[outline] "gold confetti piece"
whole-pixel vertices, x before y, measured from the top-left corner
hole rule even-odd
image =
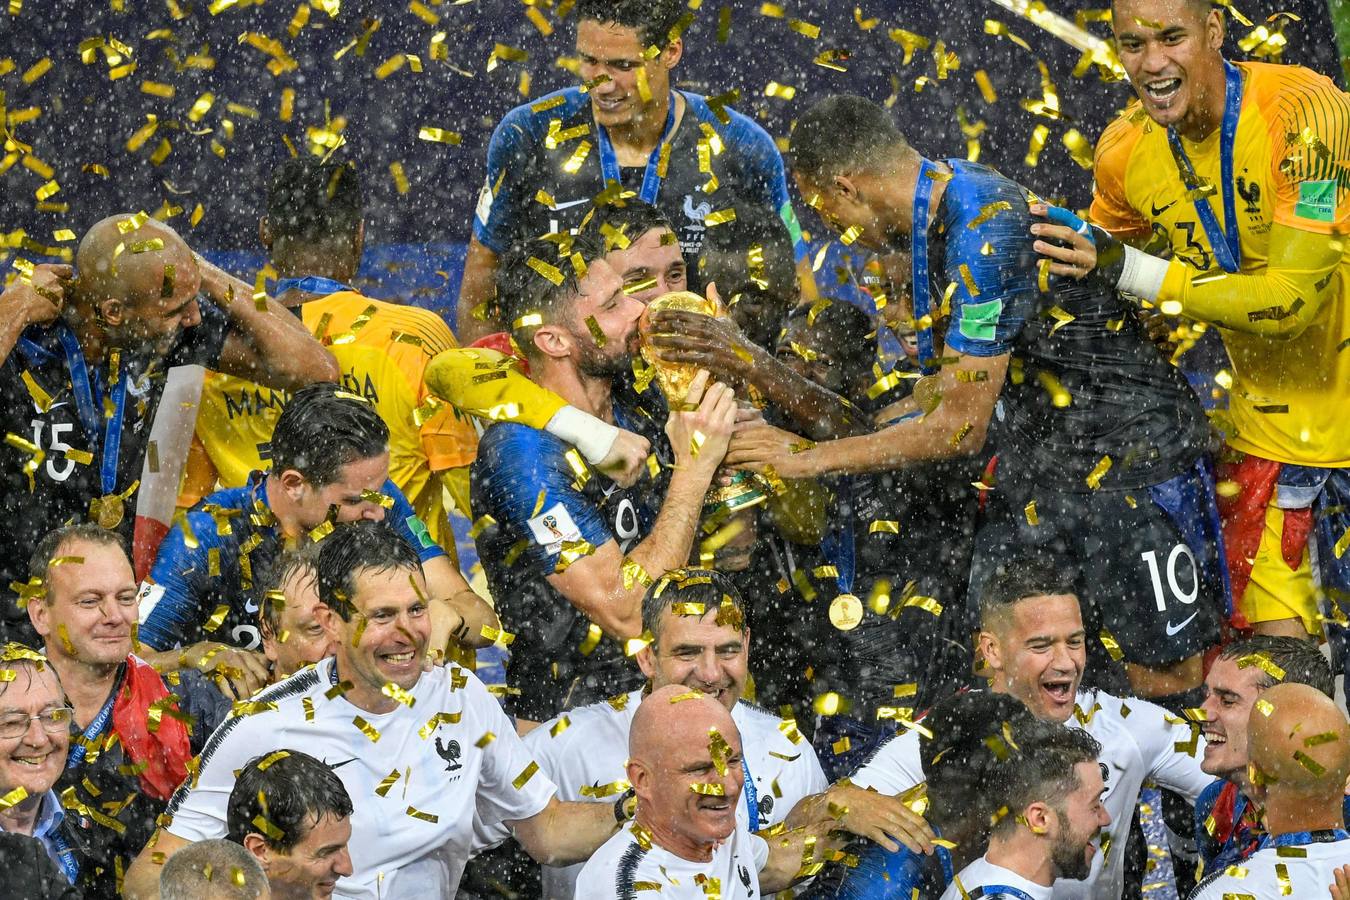
[[[517,790],[521,790],[530,780],[535,775],[539,768],[537,762],[531,761],[512,782],[513,787]]]
[[[408,691],[390,682],[386,682],[381,689],[382,694],[409,708],[413,707],[416,701],[415,697]]]
[[[564,279],[562,272],[556,267],[536,257],[532,256],[527,259],[527,266],[538,274],[542,276],[556,286],[561,285]],[[539,320],[542,324],[542,317],[534,314]]]
[[[982,69],[974,71],[974,78],[983,98],[987,104],[994,104],[997,100],[997,94],[986,71]]]
[[[221,604],[215,609],[202,627],[204,631],[213,632],[219,628],[230,611],[230,606],[227,604]]]
[[[409,189],[409,183],[401,162],[396,161],[389,164],[389,171],[394,181],[396,189],[400,195],[406,194]]]
[[[856,224],[848,227],[840,236],[839,241],[846,246],[853,244],[863,233],[863,228]]]
[[[736,212],[734,208],[727,208],[727,209],[716,211],[708,214],[704,219],[705,225],[709,227],[729,223],[736,220]]]
[[[378,741],[380,737],[380,731],[361,716],[357,716],[353,718],[353,725],[373,743]]]
[[[500,630],[484,623],[480,630],[481,636],[496,645],[503,647],[509,646],[515,640],[515,635],[504,630]]]
[[[419,139],[451,145],[459,145],[463,139],[460,133],[432,126],[422,126],[419,130],[418,135]]]
[[[889,38],[903,48],[904,52],[903,63],[909,65],[916,50],[927,50],[932,43],[929,38],[899,28],[895,28],[888,31]]]
[[[1086,484],[1094,490],[1099,489],[1102,479],[1112,466],[1111,456],[1107,455],[1102,457],[1085,479]]]
[[[1089,140],[1076,129],[1070,128],[1061,138],[1063,144],[1068,149],[1073,160],[1081,167],[1086,170],[1091,170],[1093,166],[1093,148]]]
[[[959,266],[959,272],[965,287],[971,298],[980,296],[980,292],[968,264],[962,262]]]
[[[1035,500],[1030,500],[1024,508],[1025,518],[1029,525],[1034,526],[1039,526],[1039,520]]]
[[[1009,201],[996,201],[982,206],[979,214],[967,224],[967,229],[974,230],[1004,211],[1009,211],[1013,208]]]
[[[408,806],[406,810],[406,814],[411,817],[431,823],[438,823],[439,817],[435,814],[430,813],[418,810],[412,806]]]
[[[725,796],[725,790],[724,785],[717,783],[695,782],[689,785],[690,790],[694,793],[706,796]]]
[[[1102,628],[1099,634],[1099,638],[1104,647],[1113,660],[1117,662],[1121,661],[1124,655],[1118,642],[1110,631],[1106,628]]]
[[[1237,664],[1240,669],[1255,666],[1259,668],[1275,681],[1281,681],[1285,678],[1286,672],[1271,660],[1266,653],[1257,652],[1240,657]]]

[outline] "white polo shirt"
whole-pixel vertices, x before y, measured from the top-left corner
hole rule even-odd
[[[1124,857],[1129,827],[1145,779],[1183,795],[1191,803],[1213,779],[1200,770],[1205,740],[1161,707],[1137,698],[1121,699],[1103,692],[1080,691],[1076,699],[1075,715],[1065,724],[1082,727],[1103,746],[1099,760],[1106,768],[1106,793],[1103,802],[1112,820],[1097,843],[1110,836],[1108,853],[1095,853],[1088,879],[1081,881],[1057,880],[1054,890],[1054,900],[1083,900],[1088,897],[1115,900],[1122,895],[1124,883]],[[898,794],[923,781],[918,731],[909,730],[889,738],[851,778],[856,785],[890,794]]]
[[[495,698],[472,673],[453,664],[424,673],[410,692],[412,705],[398,704],[393,711],[379,716],[351,705],[335,690],[334,659],[329,657],[251,698],[248,713],[229,718],[212,734],[201,756],[199,776],[179,789],[168,805],[169,833],[189,842],[225,836],[227,803],[237,772],[254,758],[279,749],[299,750],[327,762],[343,782],[354,806],[349,846],[355,874],[338,882],[335,896],[352,900],[453,897],[471,848],[475,813],[499,822],[528,818],[543,810],[557,789],[537,767]]]
[[[558,798],[565,801],[591,801],[612,803],[629,787],[626,771],[630,725],[645,693],[639,690],[570,711],[534,728],[523,741],[549,779],[558,786]],[[799,800],[829,787],[812,745],[784,720],[746,701],[737,702],[731,713],[740,734],[747,777],[754,782],[758,821],[752,825],[748,821],[749,795],[737,806],[738,821],[754,832],[784,821]],[[571,898],[581,864],[560,868],[544,866],[542,870],[544,898]],[[508,836],[507,828],[482,821],[476,823],[481,849],[496,844]]]
[[[965,867],[943,893],[941,900],[964,900],[970,894],[990,900],[1051,900],[1053,893],[1052,888],[1033,882],[1008,869],[993,864],[981,857]],[[997,888],[1008,888],[1004,892]]]
[[[1342,830],[1293,835],[1282,835],[1276,845],[1260,850],[1241,864],[1213,874],[1198,886],[1192,896],[1193,900],[1221,900],[1232,897],[1259,900],[1279,900],[1284,897],[1307,898],[1327,898],[1338,867],[1350,864],[1350,837]]]
[[[683,859],[647,841],[639,840],[640,829],[634,823],[618,831],[584,864],[577,879],[573,896],[578,900],[626,900],[637,897],[650,897],[662,900],[705,900],[711,895],[725,900],[760,900],[758,873],[768,861],[768,845],[763,839],[748,832],[740,820],[731,837],[717,846],[709,862],[695,862]]]

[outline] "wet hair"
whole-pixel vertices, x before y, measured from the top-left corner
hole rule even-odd
[[[502,258],[496,277],[496,303],[503,321],[519,348],[528,354],[535,354],[533,336],[539,325],[560,323],[572,326],[575,299],[581,294],[580,278],[573,260],[576,253],[586,267],[604,254],[603,243],[597,239],[598,231],[588,230],[562,241],[537,238],[512,246]],[[541,264],[550,266],[557,272],[546,275],[538,270]],[[542,321],[530,323],[527,318],[537,314]]]
[[[363,218],[364,192],[361,180],[352,162],[321,161],[305,157],[286,159],[274,170],[267,196],[267,226],[275,238],[307,243],[336,238],[349,238],[354,235]]]
[[[817,102],[798,120],[792,132],[789,152],[793,171],[817,183],[839,174],[860,171],[873,171],[877,163],[886,156],[910,150],[908,143],[885,109],[869,100],[855,95],[836,95]]]
[[[36,579],[46,584],[52,560],[58,557],[58,551],[73,543],[84,542],[100,546],[116,546],[126,555],[126,544],[119,532],[104,528],[93,522],[85,522],[59,526],[45,534],[38,542],[29,558],[29,569],[30,583]]]
[[[601,242],[607,239],[601,226],[607,225],[612,229],[620,232],[630,241],[636,241],[652,229],[662,229],[674,233],[674,229],[668,217],[658,208],[639,199],[630,198],[596,206],[585,228]]]
[[[724,574],[715,570],[698,568],[675,569],[658,579],[645,594],[642,605],[642,625],[645,632],[650,633],[653,647],[659,644],[663,616],[676,603],[694,603],[704,605],[704,615],[715,613],[719,620],[745,630],[745,612],[742,598],[734,583]]]
[[[5,675],[0,678],[0,696],[4,695],[12,684],[17,680],[17,670],[27,671],[30,685],[32,677],[39,672],[50,672],[61,690],[64,699],[64,689],[61,683],[59,673],[50,663],[44,654],[24,644],[16,642],[0,643],[0,673],[9,672],[16,676]]]
[[[345,622],[350,622],[356,610],[351,600],[354,594],[357,573],[363,570],[382,572],[396,570],[421,571],[421,563],[416,551],[404,538],[383,522],[362,521],[337,525],[320,543],[317,561],[317,584],[319,599]]]
[[[281,615],[286,601],[283,595],[283,586],[294,577],[309,577],[317,579],[317,568],[318,544],[310,543],[282,553],[268,572],[264,594],[259,610],[259,626],[266,636],[275,638],[281,631]]]
[[[239,844],[223,839],[213,839],[192,843],[175,853],[164,863],[159,876],[160,900],[254,900],[267,894],[269,883],[261,864]]]
[[[338,481],[342,468],[351,463],[382,455],[388,448],[389,430],[372,403],[330,382],[307,385],[294,394],[277,420],[270,446],[273,473],[296,470],[314,487],[322,487]]]
[[[1038,739],[1018,740],[1016,748],[1006,742],[1002,750],[1007,755],[998,768],[998,776],[990,782],[986,800],[994,810],[1007,810],[992,827],[990,835],[1005,833],[1014,828],[1023,810],[1032,803],[1044,802],[1058,810],[1063,808],[1064,798],[1080,786],[1074,767],[1080,763],[1096,761],[1101,751],[1100,743],[1083,729],[1052,724],[1039,734]]]
[[[1077,595],[1073,578],[1044,556],[1025,556],[1012,559],[998,565],[993,576],[988,582],[980,599],[981,623],[987,625],[994,618],[1004,614],[1017,602],[1032,597],[1054,595]]]
[[[877,356],[873,322],[861,309],[845,301],[833,299],[828,306],[818,309],[811,319],[811,306],[799,305],[788,311],[787,322],[801,321],[812,337],[808,347],[818,352],[828,354],[835,365],[841,367],[846,385],[858,384],[868,375]],[[848,396],[848,400],[855,403],[866,402],[866,397]]]
[[[988,785],[1007,777],[1002,768],[1016,762],[1009,754],[1010,744],[1022,747],[1043,740],[1049,731],[1063,726],[1038,721],[1024,704],[1012,695],[983,691],[958,693],[937,703],[923,719],[920,733],[920,752],[930,806],[928,816],[943,833],[953,837],[973,833],[979,842],[987,841],[991,819],[998,810],[987,798]]]
[[[796,306],[799,294],[793,240],[787,227],[776,211],[759,204],[737,200],[730,205],[736,214],[733,220],[710,228],[706,231],[698,265],[698,273],[704,287],[711,281],[716,281],[720,295],[729,306],[737,293],[756,290],[769,294],[785,307]],[[752,252],[761,259],[751,260]]]
[[[238,776],[229,796],[227,808],[227,839],[241,846],[249,833],[261,834],[266,845],[273,850],[288,853],[307,836],[314,824],[325,815],[340,819],[352,816],[353,804],[342,782],[327,764],[305,753],[294,750],[280,750],[255,757],[247,763]],[[261,819],[269,826],[265,828],[255,823]]]
[[[686,11],[686,4],[681,0],[579,0],[576,7],[577,22],[589,20],[603,23],[613,23],[625,27],[637,29],[644,46],[656,46],[663,49],[671,42],[671,34]]]
[[[1219,653],[1219,659],[1239,661],[1240,666],[1247,657],[1260,656],[1284,672],[1283,677],[1278,679],[1267,669],[1263,667],[1257,683],[1262,691],[1280,683],[1295,683],[1309,686],[1334,699],[1334,678],[1330,665],[1316,644],[1300,638],[1289,636],[1257,635],[1227,644]]]

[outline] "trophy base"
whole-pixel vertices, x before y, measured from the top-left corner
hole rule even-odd
[[[746,472],[737,472],[731,484],[711,490],[705,499],[705,509],[711,509],[716,514],[725,516],[734,514],[761,504],[769,499],[769,492],[756,476]]]

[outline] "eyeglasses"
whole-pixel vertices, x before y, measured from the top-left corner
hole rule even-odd
[[[59,707],[47,710],[37,715],[30,716],[21,714],[8,715],[0,719],[0,739],[12,739],[19,738],[26,734],[33,720],[38,721],[45,732],[49,734],[59,734],[68,731],[73,717],[73,709],[69,707]]]

